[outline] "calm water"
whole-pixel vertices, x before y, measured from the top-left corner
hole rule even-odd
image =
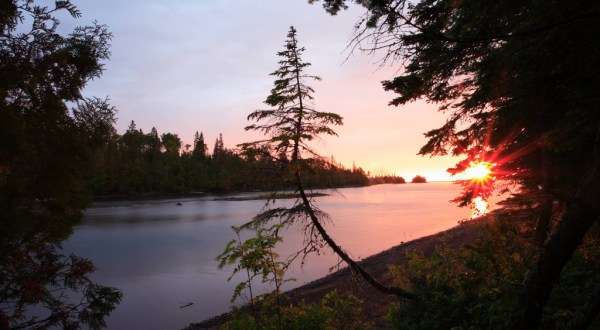
[[[91,259],[98,268],[93,277],[97,283],[122,289],[124,296],[123,301],[108,319],[109,329],[177,329],[229,310],[232,289],[238,281],[227,282],[231,269],[218,270],[215,258],[233,236],[230,226],[244,224],[263,207],[265,201],[217,201],[208,196],[196,198],[102,202],[87,210],[82,224],[77,227],[73,235],[64,245],[65,250]],[[334,222],[326,226],[332,237],[355,258],[360,259],[387,249],[400,243],[438,232],[455,226],[458,221],[469,216],[469,210],[457,207],[447,201],[458,195],[459,187],[450,183],[428,183],[426,184],[380,185],[368,187],[339,189],[339,194],[318,198],[319,207],[330,214]],[[329,268],[337,263],[337,257],[328,254],[311,257],[303,268],[295,267],[289,275],[297,279],[292,286],[298,286],[326,275]],[[285,232],[285,243],[280,252],[283,256],[303,241],[297,229]],[[192,306],[180,308],[190,302]]]

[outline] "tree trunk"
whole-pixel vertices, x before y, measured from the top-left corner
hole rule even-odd
[[[553,215],[553,202],[551,198],[547,196],[543,200],[538,207],[540,211],[536,229],[535,234],[535,242],[537,246],[542,246],[548,237],[548,233],[550,229],[551,220]]]
[[[597,214],[589,207],[575,202],[568,205],[563,218],[555,227],[552,233],[546,241],[526,277],[522,285],[519,297],[519,314],[515,321],[515,329],[537,329],[541,322],[544,306],[549,297],[551,292],[561,273],[567,263],[589,229],[597,219]]]
[[[396,295],[398,297],[413,301],[417,301],[417,297],[416,295],[401,288],[393,286],[387,286],[378,281],[374,278],[343,251],[328,234],[320,223],[312,208],[303,188],[299,172],[296,170],[295,176],[296,184],[305,207],[313,224],[321,236],[332,249],[343,261],[347,263],[350,268],[358,274],[373,287],[383,293]]]
[[[553,213],[553,196],[549,193],[551,190],[551,163],[548,159],[548,154],[546,146],[543,146],[541,151],[542,155],[541,163],[542,173],[543,190],[542,192],[543,196],[539,206],[540,212],[535,234],[535,242],[538,247],[542,246],[548,237],[550,230],[550,226]],[[540,122],[542,125],[546,122],[540,118]]]

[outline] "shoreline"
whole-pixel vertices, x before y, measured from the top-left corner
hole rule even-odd
[[[381,293],[362,280],[352,275],[347,266],[323,277],[283,293],[287,299],[286,304],[296,304],[302,301],[309,303],[319,302],[325,294],[335,289],[353,294],[364,301],[363,306],[363,318],[374,321],[376,329],[385,328],[383,318],[387,312],[387,306],[392,302],[397,300],[394,296]],[[358,263],[366,270],[385,284],[391,284],[391,279],[388,273],[388,265],[399,265],[406,264],[407,260],[406,253],[411,252],[416,252],[427,256],[434,252],[436,246],[442,243],[455,247],[474,241],[479,235],[483,224],[487,223],[490,217],[486,217],[461,223],[454,227],[434,234],[398,244],[388,249],[363,259]],[[196,323],[189,324],[185,329],[219,329],[231,316],[230,312],[226,312]]]
[[[214,191],[213,190],[197,191],[175,192],[171,193],[167,192],[151,192],[137,193],[133,192],[129,193],[117,193],[97,194],[91,195],[91,201],[122,200],[130,200],[150,198],[155,199],[181,197],[210,196],[222,196],[231,194],[246,193],[261,193],[282,192],[293,191],[289,189],[273,190],[265,190],[256,189],[252,190]],[[364,185],[350,185],[335,187],[313,187],[312,190],[321,190],[351,188],[358,188],[365,187],[388,184],[393,185],[417,184],[446,182],[455,182],[451,180],[449,181],[432,181],[412,183],[414,182],[397,183],[389,182],[375,183]]]

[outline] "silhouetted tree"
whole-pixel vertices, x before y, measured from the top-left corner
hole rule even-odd
[[[412,178],[411,182],[414,183],[426,183],[426,181],[427,181],[425,177],[420,175],[416,175],[416,176]]]
[[[155,127],[147,135],[132,122],[122,137],[112,132],[108,141],[95,151],[93,163],[86,177],[91,189],[97,195],[183,193],[194,191],[217,191],[221,192],[237,190],[273,190],[285,187],[280,175],[280,164],[265,151],[247,152],[243,154],[225,147],[222,135],[217,139],[216,158],[187,148],[182,152],[177,151],[182,142],[176,134],[170,133],[163,134],[165,145],[161,140]],[[365,173],[359,167],[351,171],[340,164],[333,166],[328,162],[316,161],[312,163],[313,169],[304,176],[306,183],[313,187],[323,188],[366,185],[368,181]],[[200,132],[196,140],[198,149],[207,149]]]
[[[163,150],[162,161],[163,159],[163,166],[161,186],[161,190],[169,192],[179,192],[183,190],[185,186],[184,170],[182,166],[180,157],[181,141],[179,137],[175,134],[169,133],[164,133],[161,137],[161,142]]]
[[[278,221],[286,227],[298,222],[305,232],[305,245],[297,255],[304,255],[321,250],[325,245],[329,246],[342,260],[374,287],[386,293],[392,293],[408,299],[415,299],[413,295],[397,287],[385,286],[371,276],[361,267],[328,235],[323,226],[323,222],[329,219],[327,214],[318,209],[314,201],[305,191],[304,174],[313,171],[317,164],[325,162],[307,143],[321,135],[337,135],[331,126],[342,124],[342,117],[334,113],[317,111],[311,105],[314,89],[307,84],[307,80],[321,80],[316,76],[308,75],[305,70],[310,64],[302,60],[303,47],[299,47],[295,28],[291,27],[288,33],[284,51],[278,52],[280,68],[271,74],[276,77],[272,91],[265,101],[272,109],[257,110],[249,115],[247,119],[259,122],[249,126],[245,130],[257,130],[266,135],[269,139],[242,144],[243,149],[267,151],[272,159],[279,159],[282,164],[284,180],[288,180],[297,194],[298,198],[292,207],[270,207],[268,202],[265,210],[257,215],[246,227],[262,226],[271,221]]]
[[[88,81],[101,75],[104,61],[109,58],[108,43],[111,37],[105,26],[97,24],[76,28],[67,36],[59,34],[57,14],[63,12],[77,19],[81,14],[70,1],[57,1],[50,7],[32,0],[26,1],[0,1],[0,103],[0,328],[46,328],[50,327],[75,328],[85,325],[92,328],[104,326],[104,319],[121,300],[121,293],[116,289],[99,286],[88,279],[94,268],[90,261],[75,256],[65,257],[60,254],[60,242],[68,237],[81,216],[80,211],[89,204],[89,194],[86,182],[96,150],[108,140],[113,132],[115,110],[104,99],[84,99],[80,93]],[[75,293],[81,297],[77,302],[68,299]]]
[[[159,158],[161,151],[162,143],[157,130],[154,126],[150,133],[146,134],[144,141],[144,150],[149,160],[154,160]]]
[[[383,60],[398,60],[404,64],[401,74],[392,80],[383,82],[384,89],[399,93],[390,103],[397,106],[422,98],[441,104],[441,110],[447,111],[448,119],[443,126],[425,133],[429,140],[419,154],[443,155],[449,153],[466,157],[451,172],[463,171],[471,161],[488,161],[495,164],[495,177],[522,186],[518,198],[538,206],[537,239],[542,245],[535,261],[523,282],[514,327],[530,329],[539,327],[546,302],[563,269],[584,236],[600,216],[600,173],[600,116],[599,107],[600,67],[593,65],[600,56],[600,46],[589,41],[597,39],[600,28],[600,3],[590,0],[578,0],[564,7],[564,2],[554,0],[538,2],[430,1],[409,2],[404,0],[356,1],[368,10],[364,18],[358,23],[353,45],[369,52],[384,51]],[[324,6],[332,15],[345,8],[347,0],[323,0]],[[560,205],[563,212],[554,214],[559,220],[552,224],[550,220],[553,202]],[[474,194],[466,190],[462,200],[469,200]]]
[[[115,142],[116,131],[113,126],[114,116],[116,109],[108,104],[108,99],[90,98],[78,102],[72,111],[74,120],[81,129],[87,132],[92,148],[92,158],[86,180],[89,183],[91,191],[103,188],[111,183],[114,179],[115,174],[109,160],[105,155],[113,155],[116,147],[116,140]]]
[[[201,131],[198,135],[198,131],[196,131],[194,139],[193,154],[194,157],[198,159],[202,159],[206,157],[207,155],[207,146],[204,140],[204,137],[202,132]]]
[[[147,176],[145,171],[143,153],[144,155],[144,142],[145,138],[142,130],[138,129],[134,121],[132,120],[126,131],[121,138],[122,162],[123,162],[121,176],[121,188],[127,192],[136,191],[145,191],[146,189]]]
[[[198,133],[196,130],[194,141],[193,149],[190,163],[191,187],[195,189],[204,188],[208,187],[209,177],[209,159],[207,154],[208,148],[205,142],[204,137],[202,132]]]
[[[144,136],[143,150],[144,160],[145,185],[144,183],[145,190],[152,191],[160,190],[160,179],[161,179],[163,170],[162,165],[162,156],[161,151],[162,147],[162,143],[157,130],[154,126],[150,132]]]
[[[161,142],[164,153],[170,156],[178,156],[180,152],[182,142],[181,141],[177,134],[168,133],[164,133],[161,137]]]
[[[218,138],[215,141],[213,149],[212,155],[213,160],[218,161],[225,155],[226,151],[224,145],[222,133],[220,133]]]

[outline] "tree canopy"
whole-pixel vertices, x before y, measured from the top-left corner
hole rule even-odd
[[[104,99],[83,97],[81,91],[89,81],[101,75],[104,61],[109,58],[109,43],[111,35],[105,26],[97,24],[75,28],[69,35],[63,35],[58,32],[59,21],[55,16],[60,12],[66,12],[74,19],[82,15],[70,1],[56,1],[52,6],[39,4],[32,0],[15,0],[0,2],[0,119],[0,328],[45,328],[51,326],[76,327],[82,324],[95,328],[104,325],[104,317],[112,311],[121,298],[121,293],[116,289],[99,286],[87,278],[94,268],[90,261],[75,256],[65,257],[60,254],[60,242],[71,234],[73,225],[80,219],[80,211],[90,202],[85,175],[92,160],[93,152],[112,134],[116,110]],[[25,312],[32,306],[44,311],[39,315]],[[79,304],[69,297],[73,292],[82,296]]]
[[[338,245],[325,230],[324,223],[330,221],[328,214],[320,210],[306,189],[305,175],[315,169],[315,165],[324,161],[307,143],[321,135],[337,135],[331,126],[342,124],[342,117],[335,113],[318,111],[309,103],[312,99],[313,88],[308,85],[306,79],[321,80],[316,76],[308,75],[305,70],[310,64],[302,60],[303,47],[299,46],[295,29],[292,25],[288,33],[284,51],[278,52],[280,68],[271,74],[276,77],[273,88],[264,103],[274,108],[263,110],[256,110],[247,117],[260,123],[246,127],[247,130],[258,130],[267,135],[268,139],[241,144],[244,150],[253,154],[259,152],[279,161],[282,165],[282,173],[283,181],[288,183],[296,196],[296,200],[291,207],[272,207],[267,203],[264,210],[241,228],[264,228],[269,222],[275,222],[285,228],[298,223],[305,233],[304,244],[297,253],[293,254],[288,262],[299,256],[304,258],[311,253],[319,253],[324,248],[330,248],[355,272],[378,290],[407,299],[416,299],[411,293],[395,286],[386,286],[371,276]]]
[[[286,184],[281,181],[279,171],[281,165],[276,158],[268,157],[263,152],[243,152],[235,148],[227,147],[221,134],[215,141],[214,147],[210,153],[202,132],[195,133],[194,148],[190,145],[182,148],[180,136],[174,133],[161,133],[155,126],[147,134],[132,121],[124,134],[111,133],[109,138],[101,147],[96,149],[93,155],[94,162],[86,173],[86,180],[89,188],[94,196],[99,197],[179,194],[210,192],[253,191],[257,190],[268,191],[284,188]],[[322,188],[353,186],[363,186],[369,184],[368,176],[360,167],[346,168],[342,164],[314,160],[311,172],[305,176],[306,182],[312,186]]]
[[[337,135],[330,125],[342,125],[342,117],[334,113],[318,111],[313,108],[312,104],[314,89],[307,84],[307,80],[320,81],[320,77],[307,74],[305,69],[312,64],[302,61],[302,54],[306,48],[298,46],[295,28],[291,27],[288,34],[285,49],[276,54],[282,58],[279,62],[280,68],[270,74],[276,78],[271,94],[263,102],[274,108],[265,110],[256,110],[248,116],[248,120],[253,120],[263,123],[247,126],[245,130],[257,130],[270,137],[270,139],[243,145],[243,147],[261,144],[274,148],[275,153],[284,155],[291,161],[299,161],[304,153],[309,156],[316,154],[307,143],[321,135]]]
[[[383,89],[397,93],[389,105],[400,106],[422,98],[437,104],[448,116],[444,125],[425,134],[429,141],[418,152],[423,155],[442,155],[449,154],[465,157],[450,172],[461,172],[473,161],[486,161],[494,164],[494,177],[522,187],[517,199],[535,206],[539,218],[537,226],[539,241],[543,246],[531,270],[523,281],[514,326],[522,328],[536,328],[539,324],[545,303],[564,266],[599,215],[600,121],[599,103],[600,69],[595,63],[600,56],[600,47],[589,40],[597,40],[600,29],[600,4],[596,1],[584,0],[568,3],[557,1],[420,1],[392,0],[370,1],[323,0],[322,4],[329,13],[336,14],[353,2],[367,9],[364,17],[357,23],[355,37],[351,48],[380,54],[383,62],[401,63],[402,68],[394,79],[383,82]],[[551,224],[552,203],[558,203],[563,210],[555,224]],[[467,189],[462,197],[463,201],[473,197],[472,190]]]

